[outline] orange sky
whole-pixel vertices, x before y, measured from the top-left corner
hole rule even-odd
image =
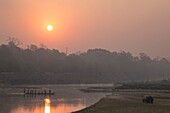
[[[50,48],[55,48],[61,51],[65,51],[66,46],[70,53],[79,51],[83,52],[90,48],[103,48],[107,49],[111,51],[129,51],[136,55],[140,52],[144,52],[150,55],[155,57],[160,56],[170,57],[170,50],[169,52],[170,44],[170,0],[0,0],[0,42],[4,43],[7,36],[15,37],[19,39],[23,42],[25,46],[30,43],[39,45],[41,42],[45,45]],[[53,25],[54,29],[53,31],[49,32],[46,30],[46,26],[49,24]]]

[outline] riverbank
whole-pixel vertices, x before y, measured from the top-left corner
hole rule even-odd
[[[79,111],[73,112],[71,113],[170,113],[170,95],[166,93],[145,92],[144,92],[116,92],[111,95],[109,95],[101,99],[100,101],[93,105]],[[152,95],[154,98],[154,102],[153,104],[143,103],[141,98],[145,95]]]

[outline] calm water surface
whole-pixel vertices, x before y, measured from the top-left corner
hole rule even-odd
[[[41,87],[49,89],[52,89],[53,92],[55,92],[55,95],[50,97],[44,96],[33,96],[13,95],[6,95],[0,96],[0,113],[68,113],[82,109],[93,104],[106,95],[106,93],[84,93],[78,90],[79,89],[84,88],[89,86],[86,85],[55,85],[51,86],[41,86]]]

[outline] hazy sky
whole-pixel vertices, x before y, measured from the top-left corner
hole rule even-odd
[[[102,48],[107,49],[111,51],[129,51],[136,55],[141,52],[144,52],[154,57],[159,56],[170,57],[170,0],[0,0],[0,42],[4,43],[8,36],[15,37],[22,41],[25,46],[30,43],[39,45],[41,42],[45,45],[50,48],[55,48],[61,51],[65,51],[66,46],[70,52],[85,51],[90,48]],[[46,26],[49,24],[53,25],[54,30],[50,32],[46,30]]]

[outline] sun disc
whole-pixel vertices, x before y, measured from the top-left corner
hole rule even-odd
[[[47,28],[48,31],[52,31],[53,30],[53,26],[52,25],[48,25]]]

